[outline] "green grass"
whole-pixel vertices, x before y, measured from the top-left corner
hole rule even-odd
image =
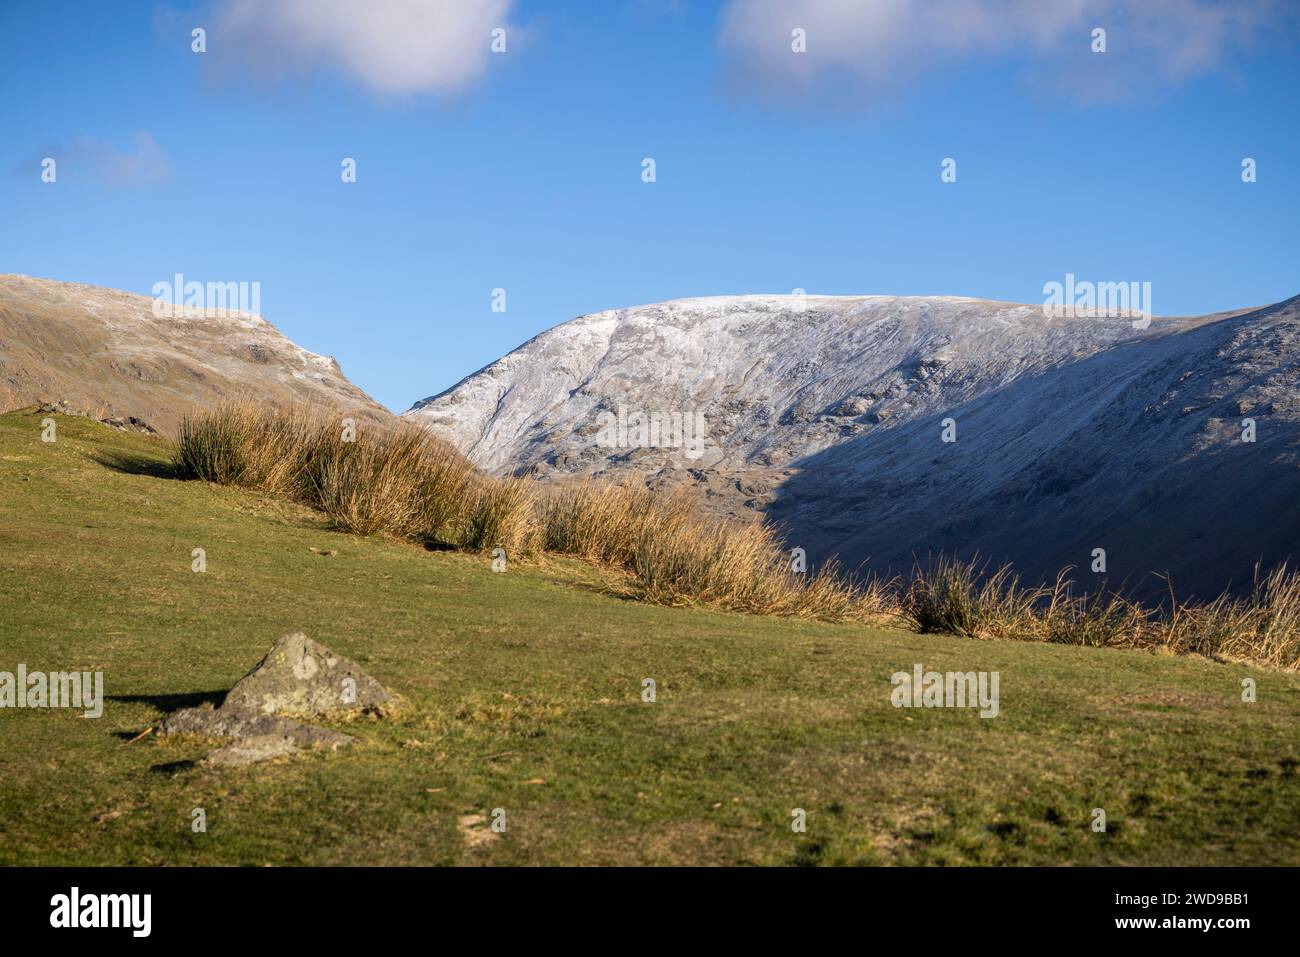
[[[611,597],[601,589],[613,572],[576,562],[516,563],[494,575],[488,559],[331,531],[317,513],[236,489],[166,478],[166,445],[62,416],[56,445],[40,443],[40,415],[13,412],[0,420],[0,670],[104,670],[108,703],[98,721],[68,711],[0,709],[0,864],[1300,864],[1300,675],[1145,652],[929,636],[852,624],[835,625],[650,605]],[[195,739],[127,740],[160,719],[168,698],[227,690],[282,633],[297,629],[358,661],[406,701],[397,719],[340,725],[361,740],[353,749],[229,771],[191,765],[213,747]],[[889,675],[919,662],[928,669],[1001,672],[1001,715],[988,721],[967,710],[892,708]],[[478,847],[466,843],[457,818],[505,808],[508,832]],[[808,833],[791,833],[790,810],[807,809]],[[1241,702],[1242,678],[1258,682],[1258,703]],[[191,572],[192,548],[207,550],[207,573]],[[1107,810],[1108,832],[1090,830],[1092,808]],[[191,809],[205,808],[208,833],[191,831]],[[657,702],[641,702],[642,678],[658,681]]]

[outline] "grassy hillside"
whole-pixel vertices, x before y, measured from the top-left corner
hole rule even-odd
[[[363,422],[391,423],[393,415],[348,380],[335,360],[303,350],[262,317],[238,311],[237,293],[226,300],[224,287],[209,307],[154,311],[160,304],[155,298],[97,286],[0,273],[0,357],[5,373],[0,379],[0,410],[27,404],[56,403],[63,411],[87,413],[98,418],[138,419],[164,434],[174,432],[184,414],[236,394],[261,402],[302,403],[345,412]]]
[[[168,478],[161,442],[58,416],[58,443],[41,443],[39,414],[0,415],[0,670],[104,670],[108,701],[99,720],[57,710],[0,710],[0,864],[863,863],[1300,864],[1300,676],[1150,653],[916,635],[903,631],[660,607],[608,597],[599,586],[607,571],[577,563],[515,564],[495,575],[487,559],[330,531],[318,514],[245,491]],[[362,741],[351,750],[223,771],[194,765],[213,745],[191,739],[127,741],[177,706],[220,695],[285,631],[300,630],[359,662],[406,701],[399,718],[346,725]],[[889,675],[921,662],[927,669],[1000,672],[1001,714],[982,720],[973,710],[892,708]],[[462,819],[504,807],[509,830],[499,837]],[[791,809],[807,810],[807,834],[791,832]],[[1258,702],[1241,702],[1242,678],[1258,682]],[[207,573],[191,572],[193,548],[206,549]],[[208,833],[192,832],[191,811],[204,808]],[[1096,807],[1109,816],[1105,834],[1088,827]],[[640,700],[644,677],[657,681],[657,701]]]

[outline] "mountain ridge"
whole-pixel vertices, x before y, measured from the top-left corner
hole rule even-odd
[[[90,285],[6,273],[0,276],[0,404],[7,408],[45,404],[103,419],[138,420],[159,431],[173,431],[186,411],[230,397],[321,406],[390,422],[391,414],[345,377],[336,359],[299,347],[260,315],[236,310],[179,309],[174,315],[157,315],[151,297]]]
[[[1156,317],[1145,330],[1116,319],[1045,317],[1041,306],[958,297],[752,297],[693,298],[594,313],[554,327],[402,415],[450,439],[480,466],[501,474],[531,474],[560,481],[596,477],[661,486],[694,485],[723,513],[775,521],[809,554],[888,574],[906,571],[914,557],[942,550],[1013,561],[1029,578],[1052,578],[1063,564],[1089,568],[1093,547],[1108,548],[1107,576],[1150,592],[1153,574],[1166,573],[1198,592],[1242,584],[1252,566],[1246,542],[1255,541],[1264,564],[1294,558],[1300,530],[1264,477],[1289,496],[1300,492],[1300,411],[1295,400],[1300,342],[1300,296],[1268,306],[1193,317]],[[693,461],[682,448],[612,446],[601,428],[628,419],[627,408],[661,415],[699,411],[709,424],[712,447]],[[1129,458],[1177,489],[1179,478],[1160,463],[1180,461],[1199,486],[1182,493],[1210,519],[1184,535],[1169,507],[1152,505],[1168,493],[1130,475]],[[1105,490],[1080,471],[1078,462],[1092,462],[1101,475],[1127,476],[1143,488],[1147,504]],[[1259,521],[1236,521],[1229,505],[1244,491],[1261,503]],[[997,530],[999,507],[1036,531],[1021,542]],[[1126,523],[1149,539],[1163,522],[1175,529],[1161,548],[1138,542],[1122,530]],[[1199,538],[1218,532],[1239,542],[1215,555]],[[1233,443],[1233,428],[1255,417],[1257,441]],[[942,443],[942,422],[953,417],[956,442]],[[1094,493],[1091,509],[1075,501],[1083,485]],[[1061,524],[1045,519],[1058,509],[1070,517]],[[1228,479],[1203,467],[1212,460]]]

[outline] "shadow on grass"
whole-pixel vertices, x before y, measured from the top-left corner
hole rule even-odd
[[[174,694],[152,695],[128,695],[106,696],[106,700],[122,703],[147,703],[167,714],[186,708],[195,707],[211,702],[216,708],[225,700],[228,688],[223,690]]]
[[[169,461],[152,456],[112,451],[99,451],[90,456],[99,464],[124,474],[139,475],[165,479],[179,479],[180,477],[175,466]]]

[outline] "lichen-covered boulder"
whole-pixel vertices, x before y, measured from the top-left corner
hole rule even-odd
[[[351,743],[351,737],[341,732],[317,727],[284,717],[253,713],[245,709],[212,708],[209,704],[178,711],[168,716],[159,727],[159,735],[191,734],[214,738],[229,738],[276,737],[286,739],[303,748],[321,748],[333,750]]]
[[[237,767],[306,750],[336,750],[354,743],[352,736],[299,722],[295,717],[384,713],[392,703],[392,695],[355,663],[298,633],[281,636],[262,660],[228,692],[220,707],[214,708],[210,704],[178,711],[168,716],[158,727],[159,736],[192,734],[211,738],[231,739],[235,742],[208,755],[206,766]]]
[[[335,653],[301,633],[292,633],[279,638],[264,658],[230,690],[221,709],[260,714],[280,714],[304,716],[329,715],[344,712],[380,712],[393,701],[389,692],[354,662]]]

